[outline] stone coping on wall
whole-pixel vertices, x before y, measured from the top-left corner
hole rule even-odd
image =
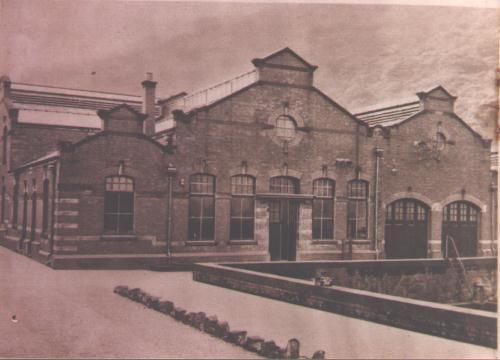
[[[380,323],[405,329],[474,344],[496,348],[497,344],[497,321],[496,314],[485,311],[458,307],[456,306],[383,294],[338,286],[325,287],[315,286],[312,281],[292,278],[284,276],[231,267],[226,264],[195,264],[193,274],[194,280],[284,301],[313,308]],[[327,263],[318,260],[316,264]]]
[[[344,268],[349,271],[368,272],[374,271],[380,273],[388,272],[409,273],[413,273],[425,271],[444,271],[448,265],[446,259],[438,258],[440,259],[395,259],[373,260],[334,260],[326,261],[322,260],[300,261],[291,262],[287,261],[264,262],[219,262],[220,265],[249,270],[255,270],[261,273],[270,273],[275,274],[278,272],[282,275],[296,274],[300,278],[311,278],[315,276],[316,269],[320,268],[324,269],[333,268]],[[475,257],[459,258],[466,269],[470,268],[481,267],[497,269],[497,257]]]

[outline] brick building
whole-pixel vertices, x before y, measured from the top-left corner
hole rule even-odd
[[[144,97],[18,84],[2,77],[0,115],[3,119],[1,220],[3,224],[1,243],[57,267],[131,266],[202,261],[305,260],[437,257],[456,251],[462,256],[482,256],[496,253],[496,192],[494,168],[490,168],[490,144],[453,112],[456,98],[441,86],[425,91],[406,102],[368,109],[352,114],[312,85],[316,68],[287,47],[264,58],[251,60],[255,69],[236,78],[193,94],[181,93],[165,99],[156,99],[154,80],[143,81]]]

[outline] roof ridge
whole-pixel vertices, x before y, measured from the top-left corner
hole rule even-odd
[[[22,91],[23,90],[28,91],[25,89],[15,89],[15,85],[19,85],[31,87],[35,87],[52,89],[63,90],[67,90],[79,92],[84,92],[97,94],[112,95],[124,96],[138,98],[142,98],[141,95],[127,94],[107,91],[103,91],[84,89],[71,88],[67,87],[63,87],[51,85],[47,85],[35,84],[19,82],[13,82],[10,84],[14,85],[12,90],[18,90]],[[37,91],[34,88],[33,91]],[[43,92],[40,89],[39,92]],[[62,95],[68,95],[63,93]]]

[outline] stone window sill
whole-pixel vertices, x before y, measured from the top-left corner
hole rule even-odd
[[[371,244],[372,242],[371,240],[363,239],[353,239],[352,242],[354,244]]]
[[[216,241],[212,240],[189,240],[191,241],[186,241],[186,245],[189,246],[214,246],[216,245]]]
[[[105,234],[101,235],[100,239],[104,241],[111,241],[115,240],[126,241],[133,241],[137,240],[137,236],[135,235],[116,235]]]
[[[312,240],[312,244],[317,245],[335,245],[340,244],[340,241],[331,239],[333,240]]]
[[[231,245],[257,245],[257,241],[255,240],[230,240],[229,243]]]

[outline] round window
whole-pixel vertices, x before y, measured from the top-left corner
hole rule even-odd
[[[285,115],[282,115],[277,118],[276,123],[276,135],[281,139],[287,141],[292,140],[295,136],[296,128],[296,124],[294,120],[294,119],[289,116]]]

